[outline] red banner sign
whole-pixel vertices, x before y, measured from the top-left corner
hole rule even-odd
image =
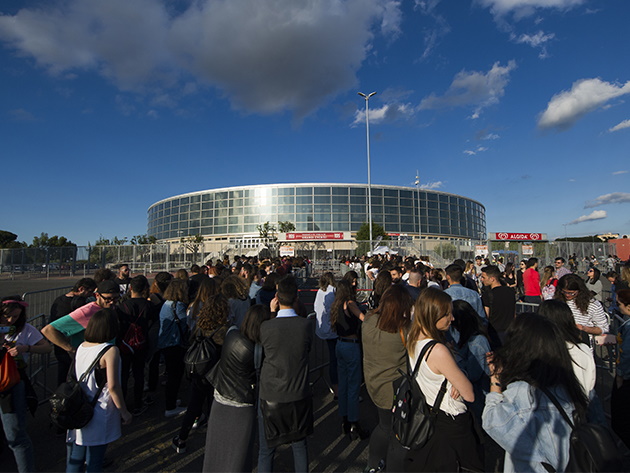
[[[306,233],[286,233],[286,240],[296,241],[299,240],[305,241],[322,240],[344,240],[344,232],[316,233],[312,233],[308,232]]]
[[[501,233],[496,233],[496,240],[513,241],[538,241],[543,240],[543,234],[539,233],[507,233],[503,232]]]

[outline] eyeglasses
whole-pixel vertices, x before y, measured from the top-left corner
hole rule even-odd
[[[103,295],[99,294],[100,297],[106,302],[113,302],[117,301],[120,297],[119,295],[115,296],[107,297]]]
[[[566,296],[573,297],[578,295],[579,291],[577,290],[567,290],[563,289],[561,292]]]

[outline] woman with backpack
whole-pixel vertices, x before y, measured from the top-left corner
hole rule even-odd
[[[102,309],[95,313],[90,320],[85,331],[85,340],[77,349],[74,368],[77,380],[81,377],[98,357],[100,357],[97,367],[90,372],[82,385],[83,390],[90,400],[98,394],[92,419],[86,426],[80,429],[68,430],[67,445],[67,472],[81,472],[85,469],[89,472],[98,472],[103,470],[103,462],[107,445],[121,437],[121,418],[123,424],[130,424],[133,415],[127,410],[122,392],[120,378],[120,356],[118,348],[110,343],[118,334],[118,317],[112,309]]]
[[[228,300],[222,294],[215,294],[209,298],[202,308],[197,317],[195,330],[191,334],[191,350],[198,343],[206,343],[210,337],[214,346],[221,354],[225,334],[228,328],[229,306]],[[173,448],[179,453],[185,453],[187,438],[195,422],[199,425],[199,419],[203,411],[204,403],[212,398],[213,386],[204,378],[194,375],[191,379],[191,384],[188,405],[178,435],[173,438],[172,443]]]
[[[260,325],[271,317],[268,307],[261,305],[254,305],[248,310],[240,330],[231,327],[225,336],[220,360],[210,372],[207,379],[214,387],[214,401],[208,424],[203,468],[204,472],[216,471],[249,472],[253,469],[253,451],[256,428],[256,387],[257,383],[255,346],[260,343]]]
[[[414,301],[405,286],[398,284],[389,287],[382,296],[378,308],[367,313],[361,331],[363,351],[363,363],[366,387],[371,398],[377,409],[379,424],[371,434],[367,472],[375,472],[381,469],[383,460],[387,471],[403,471],[405,452],[395,438],[392,431],[392,401],[394,393],[392,383],[400,376],[398,369],[405,370],[407,354],[404,341],[411,323],[411,313]]]
[[[423,447],[408,452],[405,471],[457,471],[463,469],[471,471],[483,471],[483,463],[479,454],[479,441],[475,433],[472,416],[468,411],[465,402],[471,403],[475,400],[473,387],[463,371],[459,368],[451,351],[444,343],[445,339],[444,334],[449,328],[453,320],[452,298],[439,288],[427,287],[414,305],[414,316],[406,343],[411,369],[415,368],[417,363],[421,363],[417,372],[416,380],[426,399],[427,404],[437,411],[434,421],[434,432]],[[437,342],[427,352],[422,361],[418,359],[424,347],[433,341]],[[444,393],[439,406],[435,405],[440,393]]]
[[[504,472],[533,472],[564,471],[569,459],[569,448],[571,428],[551,399],[550,395],[557,399],[565,413],[571,418],[575,410],[579,418],[584,418],[588,400],[573,370],[571,357],[562,334],[554,322],[538,314],[524,313],[515,318],[508,330],[504,347],[488,357],[491,374],[490,392],[486,398],[483,416],[483,428],[505,451]]]
[[[543,269],[543,273],[540,279],[540,286],[542,298],[544,300],[550,300],[554,298],[556,287],[558,283],[558,279],[554,276],[555,272],[555,268],[551,266],[545,266]]]

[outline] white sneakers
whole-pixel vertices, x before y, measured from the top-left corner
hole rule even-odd
[[[186,407],[176,407],[173,409],[169,410],[165,410],[165,417],[169,418],[170,417],[175,417],[184,414],[186,411]]]

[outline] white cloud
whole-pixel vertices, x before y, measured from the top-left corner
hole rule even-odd
[[[15,109],[8,112],[9,115],[13,121],[24,122],[29,122],[36,121],[35,116],[30,112],[26,110],[19,108],[21,109]]]
[[[425,184],[418,186],[422,189],[435,189],[442,188],[445,182],[441,181],[436,181],[434,182],[429,182]]]
[[[586,0],[475,0],[481,6],[489,8],[495,17],[501,17],[512,13],[516,19],[518,19],[535,14],[537,9],[554,8],[552,9],[566,10],[585,3]]]
[[[516,68],[516,62],[512,60],[505,66],[501,66],[497,61],[487,73],[476,71],[469,72],[461,71],[455,76],[448,90],[441,96],[432,94],[422,100],[419,109],[436,109],[469,106],[475,107],[471,118],[478,118],[482,110],[491,105],[497,104],[504,93],[509,80],[510,72]]]
[[[618,175],[625,174],[629,172],[628,170],[619,170],[621,171],[616,171],[611,174],[613,175]]]
[[[21,9],[14,15],[0,15],[0,40],[22,56],[33,58],[37,65],[61,78],[86,72],[96,72],[112,81],[121,90],[161,95],[165,89],[182,94],[186,84],[217,87],[237,108],[260,113],[293,112],[300,116],[310,113],[335,95],[356,85],[356,74],[369,50],[376,31],[394,38],[400,33],[400,1],[368,0],[321,0],[314,2],[296,2],[292,0],[251,0],[167,2],[160,0],[66,0],[41,3],[40,8]]]
[[[538,31],[537,33],[532,35],[528,34],[522,34],[519,36],[512,34],[510,38],[513,41],[518,44],[526,44],[536,49],[540,50],[539,54],[539,58],[544,59],[548,58],[549,56],[546,45],[546,43],[550,41],[555,38],[555,33],[550,33],[546,34],[542,31]]]
[[[384,122],[390,122],[409,119],[413,117],[415,113],[414,107],[409,104],[399,103],[384,104],[382,107],[369,109],[369,118],[370,124],[376,124]],[[365,108],[356,110],[353,122],[350,127],[354,127],[365,122]]]
[[[419,60],[428,59],[440,42],[451,30],[450,26],[443,15],[436,13],[436,9],[442,0],[416,0],[414,9],[420,11],[420,13],[430,18],[431,22],[428,26],[423,28],[422,31],[424,46],[424,50]]]
[[[585,208],[591,208],[603,205],[619,203],[630,203],[630,193],[615,192],[613,193],[602,195],[598,197],[594,200],[586,203]]]
[[[545,45],[549,41],[555,38],[555,34],[553,33],[545,34],[542,30],[537,33],[532,35],[526,34],[522,34],[516,38],[515,34],[511,39],[518,44],[526,44],[532,47],[537,48]]]
[[[584,215],[568,223],[568,225],[573,225],[578,224],[584,222],[603,219],[607,217],[607,212],[603,210],[597,210],[592,212],[592,213],[588,215]]]
[[[565,130],[569,128],[584,115],[595,110],[613,99],[630,93],[630,81],[620,85],[605,82],[597,78],[585,79],[574,82],[571,90],[561,92],[553,96],[537,123],[540,128],[555,128],[559,130]]]
[[[402,32],[400,26],[402,22],[402,12],[400,6],[400,1],[389,0],[384,4],[381,25],[381,30],[384,35],[390,37],[392,40],[397,38]]]
[[[468,155],[469,156],[473,156],[478,154],[479,153],[487,151],[489,148],[481,146],[479,146],[474,150],[464,150],[463,153]]]
[[[500,135],[499,135],[495,133],[488,133],[484,135],[483,135],[478,139],[483,140],[495,140],[500,138]]]
[[[621,122],[608,130],[610,132],[615,132],[626,128],[630,128],[630,119],[628,119]]]

